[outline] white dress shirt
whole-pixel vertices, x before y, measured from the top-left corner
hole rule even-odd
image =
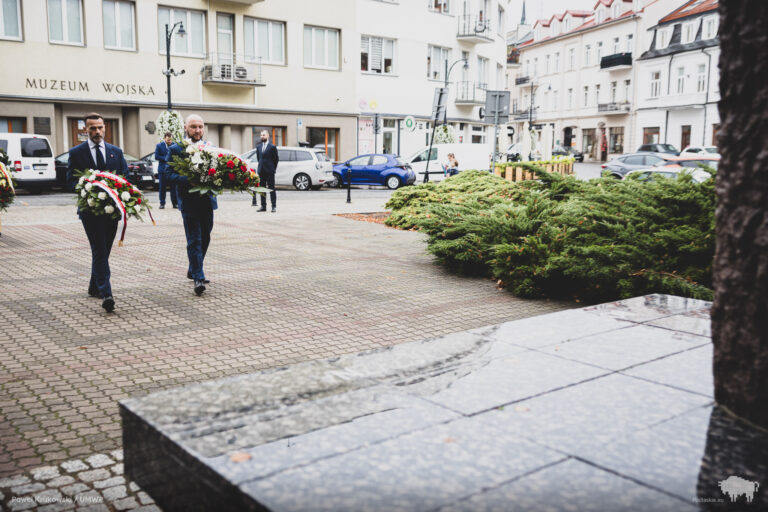
[[[91,154],[94,163],[98,162],[97,161],[96,152],[96,145],[89,137],[88,142]],[[99,146],[101,147],[99,149],[101,152],[105,163],[106,161],[106,156],[105,143],[103,139]]]
[[[268,142],[263,142],[262,145],[262,153],[264,153],[266,149]]]

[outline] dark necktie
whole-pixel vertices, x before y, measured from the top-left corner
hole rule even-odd
[[[100,144],[95,146],[96,160],[96,165],[98,170],[105,170],[106,167],[103,155],[100,148]]]

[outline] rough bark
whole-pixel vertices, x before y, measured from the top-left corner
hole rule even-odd
[[[768,307],[768,82],[765,78],[768,74],[768,32],[765,27],[768,17],[768,0],[720,0],[720,99],[719,108],[721,122],[718,143],[722,157],[716,183],[717,200],[716,221],[717,242],[713,274],[715,296],[712,312],[712,331],[714,350],[715,400],[733,413],[755,424],[768,428]]]

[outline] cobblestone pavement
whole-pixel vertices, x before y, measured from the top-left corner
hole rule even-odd
[[[90,267],[88,244],[69,195],[22,196],[3,217],[3,233],[0,242],[0,319],[3,323],[0,350],[0,510],[29,510],[43,503],[13,499],[38,493],[53,498],[38,510],[98,509],[120,510],[153,505],[123,478],[120,461],[121,432],[117,400],[184,384],[431,337],[571,307],[568,303],[522,300],[496,288],[490,280],[461,278],[447,273],[425,253],[423,235],[339,217],[331,214],[381,211],[390,193],[382,190],[352,190],[353,203],[345,204],[345,191],[325,190],[309,192],[278,191],[278,213],[257,213],[246,196],[225,195],[220,202],[206,264],[210,286],[202,297],[196,297],[185,275],[187,267],[183,226],[177,209],[154,210],[158,224],[129,222],[125,246],[113,248],[111,263],[116,312],[108,316],[86,292]],[[104,501],[87,503],[62,498],[80,494],[103,497]]]

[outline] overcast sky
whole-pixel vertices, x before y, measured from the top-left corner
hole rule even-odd
[[[562,12],[568,9],[583,10],[591,10],[598,0],[525,0],[526,6],[526,13],[527,23],[532,25],[535,20],[541,18],[543,19],[551,17],[552,14]],[[512,0],[510,4],[510,20],[514,27],[520,20],[523,0]]]

